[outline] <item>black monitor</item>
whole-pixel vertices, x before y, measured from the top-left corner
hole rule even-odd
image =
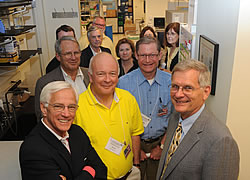
[[[157,28],[165,28],[165,17],[155,17],[154,20],[154,27]]]

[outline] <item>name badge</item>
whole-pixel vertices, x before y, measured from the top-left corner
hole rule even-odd
[[[144,128],[147,127],[151,120],[152,119],[142,113],[141,114]]]
[[[116,140],[111,137],[110,137],[108,142],[106,146],[105,145],[105,149],[106,149],[118,155],[120,155],[121,152],[124,144],[123,144]]]

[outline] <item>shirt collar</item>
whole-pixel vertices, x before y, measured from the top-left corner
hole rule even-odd
[[[93,54],[93,56],[97,55],[98,53],[102,52],[100,46],[99,48],[99,52],[96,53],[92,48],[90,44],[89,46]]]
[[[204,110],[205,106],[205,102],[202,106],[196,113],[189,117],[184,120],[183,121],[181,117],[179,118],[179,122],[181,122],[182,126],[182,127],[184,134],[188,134],[187,133],[194,123],[198,118],[203,110]]]
[[[79,66],[78,69],[76,77],[77,76],[81,76],[84,80],[84,77],[82,72]],[[66,73],[60,65],[60,67],[61,69],[64,77],[71,78],[71,76]]]
[[[91,82],[88,86],[87,90],[88,94],[88,97],[87,98],[90,104],[94,105],[96,104],[100,104],[101,106],[101,104],[97,99],[92,92],[91,87],[90,89],[91,84]],[[116,92],[116,89],[114,93],[114,98],[113,100],[117,103],[118,103],[121,97],[120,97],[119,93]]]
[[[57,134],[50,128],[46,125],[43,119],[43,117],[41,120],[43,124],[52,134],[56,136],[56,137],[60,142],[62,139],[66,139],[69,138],[69,135],[67,131],[66,132],[66,136],[64,137],[62,137]]]
[[[138,68],[139,73],[138,80],[138,85],[142,85],[141,84],[145,82],[143,81],[147,81],[147,80],[142,73],[140,68]],[[157,68],[155,78],[154,76],[154,80],[153,85],[155,82],[161,85],[161,83],[160,78],[161,80],[159,73],[160,70]]]

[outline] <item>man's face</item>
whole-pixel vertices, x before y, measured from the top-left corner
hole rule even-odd
[[[100,98],[106,96],[112,95],[118,82],[118,68],[117,64],[111,55],[106,53],[104,54],[99,54],[94,57],[97,58],[93,61],[92,68],[92,74],[93,75],[89,74],[91,85],[91,89],[94,95],[99,97]]]
[[[101,46],[103,37],[102,38],[102,34],[100,30],[98,30],[90,32],[88,39],[89,37],[89,42],[91,46],[95,48],[99,48]]]
[[[74,112],[70,111],[69,110],[66,106],[72,105],[76,105],[77,104],[75,94],[73,90],[71,89],[64,89],[52,94],[51,93],[51,98],[48,107],[45,107],[45,105],[41,103],[40,107],[43,113],[44,119],[45,124],[49,127],[57,134],[62,137],[64,137],[69,129],[70,128],[75,116],[75,110]],[[61,112],[57,110],[54,106],[58,106],[59,105],[63,105],[66,107]]]
[[[92,24],[92,25],[97,27],[102,30],[103,34],[104,33],[106,24],[104,19],[98,18],[97,17],[95,23]]]
[[[80,59],[81,53],[79,48],[76,42],[68,40],[65,40],[61,42],[61,47],[62,51],[60,55],[58,54],[56,54],[56,58],[59,60],[62,67],[66,73],[74,71],[77,71],[80,63]]]
[[[58,33],[58,39],[60,39],[64,36],[69,36],[74,37],[74,35],[73,31],[67,31],[69,32],[61,31]]]
[[[172,87],[176,85],[182,88],[179,88],[177,92],[170,91],[171,99],[176,111],[181,113],[182,120],[183,119],[185,119],[189,117],[198,111],[204,103],[205,101],[208,97],[210,93],[211,88],[210,86],[204,87],[200,87],[200,86],[198,82],[199,72],[195,70],[191,69],[193,70],[181,71],[176,71],[172,76]],[[186,94],[183,92],[183,87],[191,87],[193,90]]]
[[[158,66],[159,60],[160,60],[162,56],[161,52],[158,52],[157,47],[158,46],[154,43],[149,43],[151,44],[141,44],[137,53],[136,52],[136,57],[138,61],[139,66],[144,76],[148,79],[147,77],[152,78],[150,79],[154,78]]]

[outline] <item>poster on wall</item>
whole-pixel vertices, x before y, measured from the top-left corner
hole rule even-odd
[[[191,57],[192,47],[192,42],[193,36],[187,29],[183,27],[183,26],[182,24],[180,28],[179,43],[179,61],[185,60],[190,58]]]
[[[207,37],[203,35],[200,35],[199,46],[199,61],[203,62],[209,69],[211,73],[211,95],[215,95],[216,84],[217,72],[218,58],[219,44]]]

